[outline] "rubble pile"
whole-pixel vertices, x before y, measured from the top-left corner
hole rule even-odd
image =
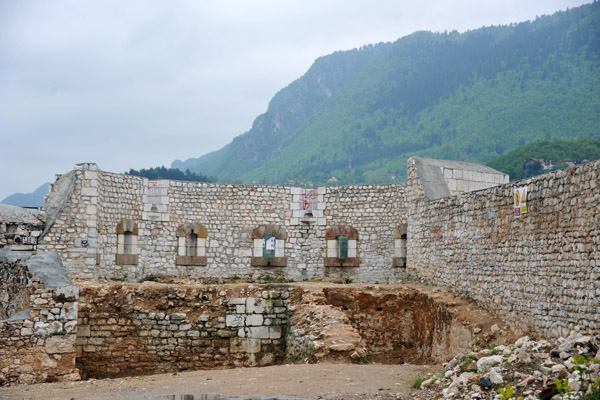
[[[600,335],[585,335],[574,332],[569,337],[550,342],[544,339],[534,340],[526,336],[519,339],[512,345],[494,345],[489,348],[464,354],[458,354],[450,361],[444,364],[444,372],[419,379],[414,386],[420,388],[412,393],[413,398],[424,399],[484,399],[503,400],[514,399],[531,400],[535,399],[552,400],[582,399],[589,400],[600,400]]]

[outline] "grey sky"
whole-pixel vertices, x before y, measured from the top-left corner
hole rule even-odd
[[[97,162],[101,169],[116,172],[162,165],[169,166],[173,160],[199,156],[219,148],[250,128],[254,118],[265,111],[269,101],[276,92],[301,76],[318,57],[340,50],[347,50],[371,43],[392,41],[418,30],[463,30],[526,20],[589,2],[572,0],[423,0],[419,1],[387,0],[218,0],[213,1],[101,0],[0,0],[0,168],[0,200],[15,192],[31,192],[44,182],[53,180],[54,174],[67,172],[78,162]]]

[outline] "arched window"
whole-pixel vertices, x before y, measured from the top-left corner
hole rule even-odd
[[[176,265],[188,265],[203,266],[207,265],[206,250],[207,230],[202,224],[186,224],[184,225],[180,225],[177,230],[177,252]]]
[[[138,225],[132,219],[122,219],[117,226],[117,245],[116,264],[121,265],[138,265],[138,250],[137,246],[138,242]]]
[[[406,267],[407,253],[407,224],[402,224],[395,228],[394,233],[394,248],[393,267]]]
[[[336,267],[355,267],[359,265],[358,248],[358,232],[353,228],[349,226],[336,226],[338,227],[331,228],[326,232],[327,248],[327,252],[325,260],[325,266]]]
[[[271,266],[282,267],[287,265],[287,259],[284,254],[285,242],[287,238],[287,234],[284,228],[276,225],[261,225],[252,232],[253,246],[253,254],[251,261],[251,266]]]

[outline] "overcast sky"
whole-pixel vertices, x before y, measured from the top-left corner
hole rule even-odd
[[[0,200],[16,192],[30,193],[43,183],[54,180],[54,174],[65,173],[81,162],[96,162],[102,170],[114,172],[171,164],[173,160],[195,157],[220,148],[249,129],[256,116],[265,112],[269,101],[276,92],[304,74],[316,58],[340,50],[346,50],[372,43],[392,41],[418,30],[442,31],[455,29],[459,31],[526,20],[589,2],[572,0],[380,0],[189,0],[84,0],[0,0]]]

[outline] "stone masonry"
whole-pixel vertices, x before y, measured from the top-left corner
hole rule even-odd
[[[73,286],[54,286],[46,279],[37,274],[31,262],[19,259],[9,252],[0,251],[0,274],[3,278],[1,283],[4,296],[0,302],[3,314],[0,323],[0,385],[20,383],[21,384],[54,381],[77,380],[79,375],[75,365],[75,351],[78,303],[78,289]]]
[[[7,247],[15,251],[28,251],[35,250],[44,225],[43,216],[40,211],[0,204],[0,248]]]
[[[396,282],[409,275],[465,293],[496,308],[501,313],[524,322],[550,336],[564,335],[573,328],[599,330],[599,207],[599,161],[510,184],[507,176],[482,165],[411,157],[408,161],[407,185],[361,185],[303,189],[278,186],[213,184],[171,181],[157,181],[100,171],[96,164],[81,164],[57,180],[49,197],[55,198],[46,208],[59,211],[46,228],[38,248],[59,251],[70,274],[80,278],[138,281],[151,277],[175,277],[196,279],[245,277],[254,279],[266,276],[297,280],[328,278],[367,283]],[[513,189],[527,186],[529,211],[520,218],[513,217]],[[274,258],[262,253],[257,232],[276,232]],[[339,258],[342,232],[351,232],[347,259]],[[57,196],[54,187],[71,188]]]
[[[288,321],[288,299],[291,293],[284,285],[270,291],[256,286],[236,287],[156,284],[151,283],[139,284],[83,285],[77,339],[77,364],[84,377],[109,377],[205,368],[271,365],[282,361],[285,355],[285,337]]]
[[[41,241],[41,249],[59,251],[72,276],[88,279],[140,280],[152,276],[173,276],[200,279],[206,277],[239,277],[279,276],[293,280],[305,280],[337,275],[364,282],[392,282],[402,278],[402,270],[392,267],[395,253],[394,229],[401,223],[407,223],[403,185],[370,185],[318,188],[311,192],[283,186],[231,185],[170,181],[149,181],[143,178],[100,171],[95,164],[78,164],[75,170],[74,190],[67,194],[66,206]],[[326,230],[340,225],[356,229],[361,238],[357,243],[358,267],[326,267],[327,247]],[[286,234],[282,252],[285,263],[252,262],[254,246],[253,231],[264,226],[272,226]],[[178,232],[190,225],[202,226],[206,232],[206,238],[197,237],[197,253],[206,259],[190,258],[190,266],[176,263],[181,250]],[[117,227],[125,220],[138,228],[134,239],[137,264],[117,264],[118,238]],[[62,176],[54,185],[61,185]]]
[[[511,319],[520,321],[548,336],[566,336],[577,327],[586,331],[600,331],[600,161],[595,162],[479,191],[429,200],[419,184],[418,164],[412,158],[409,162],[407,190],[410,204],[408,230],[408,272],[432,284],[451,288],[472,297]],[[514,190],[518,187],[527,187],[527,213],[520,218],[514,218],[513,207]]]

